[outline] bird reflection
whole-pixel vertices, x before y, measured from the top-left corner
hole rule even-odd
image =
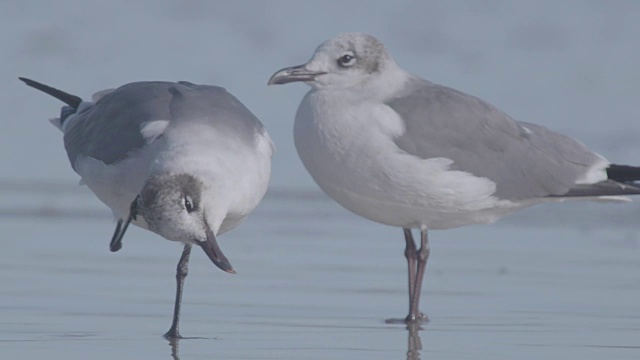
[[[419,331],[423,330],[419,322],[407,323],[406,328],[408,331],[407,360],[420,360],[420,351],[423,349]],[[173,360],[180,360],[179,351],[179,344],[180,338],[169,338],[167,340],[171,348],[171,356]]]
[[[166,340],[168,340],[169,344],[171,347],[171,356],[173,360],[180,360],[179,353],[179,342],[180,338],[170,338]]]
[[[420,322],[411,322],[406,325],[408,332],[408,341],[407,360],[420,360],[420,350],[422,350],[422,345],[420,336],[418,331],[422,330]]]

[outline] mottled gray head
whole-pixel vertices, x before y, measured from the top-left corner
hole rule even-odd
[[[210,259],[221,269],[228,272],[234,272],[229,262],[220,249],[217,243],[216,237],[207,221],[206,209],[201,200],[205,189],[202,182],[190,174],[158,174],[149,178],[145,184],[137,199],[137,215],[142,216],[147,224],[150,230],[168,239],[201,246]]]
[[[276,72],[270,79],[268,84],[284,84],[296,81],[303,81],[315,88],[333,88],[338,89],[350,87],[365,83],[372,77],[378,75],[387,65],[394,63],[384,45],[377,39],[371,35],[360,33],[345,33],[325,42],[318,47],[310,61],[303,65],[285,68]]]
[[[200,202],[203,184],[192,176],[188,174],[160,174],[149,178],[142,189],[138,202],[138,212],[145,220],[150,229],[168,239],[188,243],[196,243],[196,239],[204,239],[205,229],[204,218]]]

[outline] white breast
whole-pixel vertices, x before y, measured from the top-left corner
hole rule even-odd
[[[217,235],[236,227],[258,204],[266,192],[270,177],[270,163],[273,150],[273,145],[267,132],[256,134],[255,143],[249,144],[227,133],[215,131],[205,126],[195,123],[170,132],[165,135],[170,145],[159,153],[151,168],[152,172],[162,172],[166,171],[190,173],[202,180],[208,188],[203,193],[203,202],[208,201],[209,217],[223,221],[219,224],[210,223],[211,227],[218,228]],[[220,212],[217,216],[213,216],[213,211]]]
[[[274,147],[269,135],[266,133],[256,136],[256,145],[255,149],[245,149],[246,151],[238,156],[235,161],[229,159],[227,163],[229,171],[234,171],[234,176],[229,177],[229,183],[226,191],[230,199],[228,213],[220,227],[219,234],[223,233],[233,228],[238,225],[254,210],[266,193],[269,183],[271,172],[271,158],[273,154]]]

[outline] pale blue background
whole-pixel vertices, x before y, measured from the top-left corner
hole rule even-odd
[[[543,124],[577,137],[614,160],[633,162],[640,150],[636,135],[640,132],[640,115],[636,107],[640,94],[640,45],[640,3],[636,1],[383,1],[79,1],[1,1],[0,5],[0,89],[4,128],[0,134],[1,178],[73,180],[75,176],[64,164],[66,159],[57,131],[43,120],[58,114],[59,102],[22,85],[15,77],[29,77],[87,98],[96,91],[136,80],[184,80],[222,85],[241,99],[267,126],[279,150],[274,161],[273,186],[311,188],[315,187],[296,156],[291,136],[294,113],[307,87],[302,84],[267,88],[266,83],[271,74],[282,67],[306,62],[320,42],[346,31],[370,32],[385,42],[399,64],[410,72],[486,99],[517,119]]]
[[[321,195],[297,158],[292,139],[293,115],[306,87],[301,84],[267,88],[266,81],[277,69],[305,62],[320,42],[344,31],[370,32],[385,42],[399,64],[411,72],[486,99],[518,119],[543,124],[577,138],[616,162],[640,164],[640,86],[640,1],[119,1],[0,1],[0,107],[2,111],[0,151],[0,359],[170,359],[170,347],[160,336],[169,326],[173,302],[174,273],[181,247],[146,231],[131,229],[119,254],[107,251],[113,225],[108,210],[84,188],[75,187],[78,179],[69,166],[59,132],[45,120],[58,114],[60,102],[21,84],[16,77],[24,75],[86,98],[96,91],[136,80],[185,80],[224,86],[241,100],[266,124],[277,146],[270,194],[247,222],[221,239],[221,246],[239,274],[233,276],[220,272],[196,249],[185,289],[182,334],[204,338],[181,341],[180,359],[416,359],[411,342],[420,339],[422,359],[639,359],[640,355],[640,209],[636,203],[624,205],[572,203],[543,206],[523,211],[492,226],[477,226],[432,233],[432,252],[425,281],[423,308],[433,320],[417,335],[398,325],[386,325],[383,319],[406,315],[406,273],[401,230],[362,220]]]

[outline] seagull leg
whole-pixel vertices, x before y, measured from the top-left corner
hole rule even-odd
[[[405,252],[405,256],[407,260],[408,266],[408,278],[409,300],[409,309],[410,315],[413,308],[413,298],[414,290],[416,282],[417,258],[417,249],[413,238],[411,228],[404,228],[404,234],[406,243]],[[409,317],[406,318],[409,320]]]
[[[122,227],[123,223],[123,219],[119,219],[113,236],[110,243],[110,250],[111,252],[115,252],[121,249],[122,245],[122,237],[118,236],[121,232]]]
[[[410,313],[406,321],[417,321],[428,320],[427,316],[419,311],[419,304],[423,279],[426,266],[430,251],[430,247],[428,239],[427,229],[424,227],[421,231],[421,247],[417,252],[417,272],[413,291],[410,302],[411,306]]]
[[[188,244],[185,244],[182,255],[177,266],[176,278],[177,282],[176,296],[174,308],[174,312],[172,325],[169,331],[163,336],[168,339],[177,339],[182,338],[179,333],[179,325],[180,311],[184,281],[188,273],[188,264],[192,245]]]

